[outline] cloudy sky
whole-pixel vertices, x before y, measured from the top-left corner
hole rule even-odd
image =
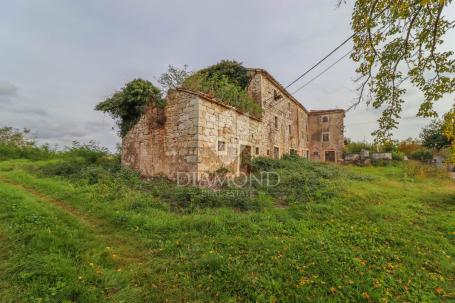
[[[0,124],[21,128],[30,128],[39,141],[63,146],[74,140],[84,141],[93,140],[112,148],[119,141],[111,118],[93,110],[94,106],[133,78],[141,77],[155,82],[168,65],[181,66],[188,64],[191,69],[198,69],[225,59],[233,59],[243,62],[246,67],[260,67],[266,69],[285,86],[351,34],[350,23],[351,6],[336,8],[336,0],[290,0],[282,1],[266,0],[194,1],[110,0],[40,0],[3,1],[0,11]],[[294,95],[309,109],[346,108],[356,99],[354,64],[347,57],[325,74]],[[356,140],[371,139],[370,133],[374,130],[378,112],[364,106],[348,113],[346,120],[347,136]],[[429,121],[414,117],[422,97],[412,88],[407,95],[407,104],[400,127],[394,134],[397,139],[417,136],[420,128]],[[352,45],[347,45],[317,70],[291,88],[291,92],[309,80],[348,51]],[[455,97],[450,96],[436,104],[439,112],[447,111]],[[450,35],[446,47],[455,49],[455,34]],[[453,5],[447,12],[451,19],[455,18]]]

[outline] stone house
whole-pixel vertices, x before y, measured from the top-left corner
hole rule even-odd
[[[243,172],[248,173],[248,160],[257,156],[279,158],[286,154],[294,154],[313,160],[339,162],[342,158],[344,144],[343,125],[345,113],[342,109],[309,111],[280,85],[268,72],[262,69],[249,69],[251,80],[247,92],[262,107],[262,114],[260,118],[245,113],[203,93],[181,89],[169,90],[164,110],[150,105],[138,122],[122,140],[122,163],[138,171],[144,176],[165,176],[175,181],[182,172],[197,181],[207,174],[212,174],[221,169],[227,171],[232,175],[238,175]]]

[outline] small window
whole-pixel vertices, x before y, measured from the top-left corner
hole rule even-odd
[[[281,96],[275,89],[273,92],[273,97],[275,101],[280,99],[282,98],[282,94]]]
[[[292,133],[292,129],[290,124],[289,126],[289,134],[291,137]]]
[[[226,148],[225,143],[224,141],[218,141],[218,151],[225,151]]]
[[[290,149],[289,154],[292,155],[297,155],[297,153],[296,149]]]
[[[268,148],[267,150],[267,154],[269,157],[270,153],[270,150]]]
[[[319,156],[319,155],[318,151],[314,151],[316,152],[313,152],[313,156]]]
[[[324,123],[328,123],[329,121],[329,116],[327,115],[323,115],[325,116],[321,116],[321,121]]]
[[[259,156],[259,147],[256,147],[255,151],[257,156],[258,154]]]
[[[278,118],[276,115],[274,118],[274,123],[275,129],[278,129]]]
[[[288,104],[288,111],[291,111],[291,105],[289,101]]]
[[[329,134],[327,131],[326,133],[322,133],[322,141],[325,142],[329,142]]]

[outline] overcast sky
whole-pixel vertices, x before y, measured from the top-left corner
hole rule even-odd
[[[150,80],[155,83],[160,74],[166,71],[168,65],[181,66],[188,64],[191,69],[198,69],[225,59],[242,61],[246,67],[263,67],[285,86],[351,34],[350,25],[351,6],[336,8],[336,0],[310,0],[280,1],[268,0],[206,1],[92,0],[16,0],[3,2],[0,7],[0,124],[21,128],[30,128],[39,141],[63,146],[74,140],[83,141],[94,140],[111,148],[119,141],[113,121],[107,116],[93,110],[94,106],[128,81],[138,77]],[[354,63],[347,58],[295,95],[307,109],[347,108],[356,97]],[[378,112],[361,106],[346,116],[347,136],[356,140],[370,140]],[[420,129],[428,120],[414,117],[422,97],[412,88],[407,95],[407,101],[400,127],[394,134],[397,139],[418,136]],[[317,70],[291,88],[292,92],[347,52],[352,46],[348,44]],[[437,103],[438,112],[447,111],[454,101],[453,95]],[[451,33],[447,47],[455,50],[455,35]],[[446,12],[455,20],[455,11],[452,7]]]

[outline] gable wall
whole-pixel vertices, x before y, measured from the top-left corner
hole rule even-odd
[[[190,94],[174,91],[169,93],[167,100],[167,104],[163,112],[151,105],[138,122],[128,133],[122,140],[122,164],[131,168],[137,171],[144,176],[153,176],[162,175],[176,180],[177,172],[181,171],[188,172],[197,172],[197,134],[198,106],[197,97]],[[164,125],[160,125],[156,122],[164,116],[166,118]]]
[[[329,111],[325,113],[310,113],[308,127],[309,127],[310,145],[309,143],[310,151],[310,159],[325,161],[325,151],[335,151],[336,155],[336,162],[342,160],[344,145],[344,112],[331,112]],[[322,137],[323,133],[329,133],[329,142],[323,142]],[[330,118],[328,122],[322,122],[322,116],[326,115]]]
[[[253,77],[254,84],[259,83],[260,87],[260,94],[263,111],[263,125],[261,145],[261,156],[273,156],[274,147],[278,147],[279,151],[280,157],[290,152],[290,148],[296,150],[297,154],[301,156],[305,156],[308,149],[308,142],[307,129],[308,115],[305,110],[282,92],[280,88],[269,79],[261,73],[256,73]],[[277,117],[278,127],[275,127],[275,117]],[[289,125],[292,131],[289,134]],[[275,98],[276,95],[280,98]]]

